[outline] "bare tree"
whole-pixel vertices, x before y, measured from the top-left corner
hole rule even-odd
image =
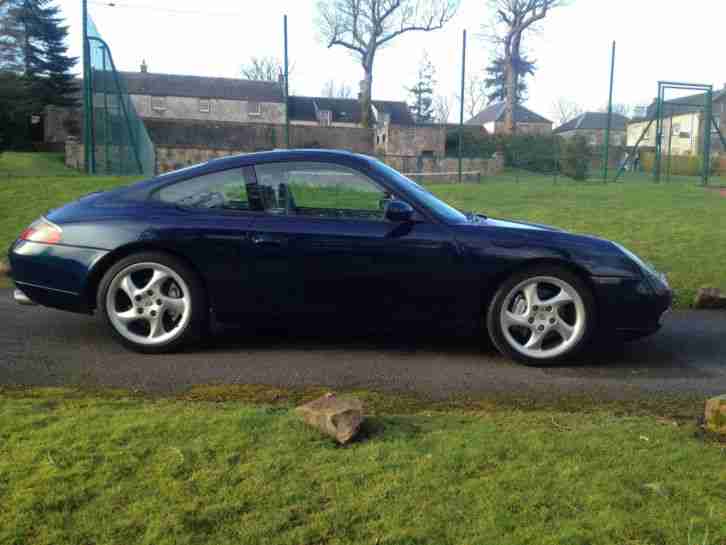
[[[344,83],[336,84],[332,79],[326,82],[322,90],[322,96],[332,98],[351,98],[353,95],[352,89],[350,85]]]
[[[636,109],[624,103],[613,103],[612,108],[613,113],[622,115],[626,117],[630,117],[634,111]],[[608,112],[608,105],[606,104],[599,109],[600,112]]]
[[[567,98],[561,97],[555,101],[552,106],[551,112],[557,126],[562,125],[582,114],[584,111],[579,104]]]
[[[361,102],[362,124],[367,127],[371,125],[370,110],[374,62],[378,50],[387,45],[395,38],[404,33],[414,31],[433,31],[441,28],[454,16],[459,4],[459,0],[318,0],[318,25],[321,36],[327,43],[329,47],[340,46],[349,50],[360,62],[365,76],[361,84]]]
[[[522,65],[522,43],[524,34],[545,18],[550,10],[563,4],[565,0],[488,0],[490,6],[495,13],[491,38],[500,45],[503,63],[505,84],[505,131],[511,134],[515,132],[514,110],[519,79],[518,67]]]
[[[449,122],[449,118],[451,110],[449,98],[443,95],[437,95],[434,99],[433,103],[434,115],[434,121],[441,124],[445,124]]]
[[[484,81],[480,75],[475,75],[468,78],[465,83],[464,109],[469,118],[476,116],[487,105],[487,93]],[[457,93],[456,98],[461,105],[461,98]]]
[[[276,59],[272,57],[260,57],[252,56],[248,64],[242,66],[241,71],[242,77],[249,80],[277,81],[284,72],[282,64]]]

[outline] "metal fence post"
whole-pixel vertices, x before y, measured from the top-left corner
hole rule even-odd
[[[462,49],[461,83],[460,106],[460,115],[458,133],[458,179],[459,183],[462,183],[462,165],[463,143],[464,104],[466,61],[466,30],[463,30]]]
[[[610,134],[612,122],[613,98],[614,71],[615,65],[616,43],[614,40],[612,46],[611,64],[610,79],[609,96],[607,118],[606,128],[604,141],[603,166],[603,181],[606,182],[608,177],[609,159]]]

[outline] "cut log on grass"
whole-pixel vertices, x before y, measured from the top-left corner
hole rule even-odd
[[[726,395],[716,397],[706,400],[704,419],[704,426],[707,431],[714,433],[726,439]]]
[[[726,295],[718,288],[700,288],[697,293],[694,302],[694,307],[698,309],[726,309]]]
[[[296,412],[307,424],[316,428],[335,439],[341,444],[346,444],[355,437],[363,421],[363,406],[361,401],[355,398],[347,397],[340,398],[330,393],[322,397],[298,407]]]
[[[10,268],[9,264],[5,263],[4,261],[0,261],[0,278],[1,278],[9,276],[10,272]]]

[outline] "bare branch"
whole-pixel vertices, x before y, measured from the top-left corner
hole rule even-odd
[[[353,95],[352,87],[346,83],[337,84],[331,79],[325,83],[322,89],[322,96],[330,98],[351,98]]]
[[[579,104],[567,98],[561,97],[552,104],[551,113],[557,126],[562,125],[582,114],[584,111]]]
[[[543,20],[552,9],[564,5],[568,0],[488,0],[488,4],[494,16],[488,27],[483,28],[483,33],[485,37],[496,44],[500,50],[503,68],[503,78],[505,90],[505,125],[507,132],[515,132],[514,107],[517,100],[517,93],[522,84],[522,79],[527,75],[527,71],[522,72],[522,68],[533,63],[523,58],[523,39],[526,33],[532,31],[537,23]]]
[[[364,84],[362,84],[362,121],[365,127],[371,123],[369,115],[374,62],[377,51],[402,34],[415,31],[429,32],[442,28],[456,13],[461,0],[319,0],[317,23],[321,37],[328,47],[340,46],[353,53],[360,62],[365,74]]]

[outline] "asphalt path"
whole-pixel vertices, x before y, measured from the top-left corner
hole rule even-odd
[[[365,388],[393,392],[411,392],[439,398],[461,395],[512,394],[594,394],[615,398],[655,394],[708,395],[726,393],[726,311],[681,311],[670,314],[661,332],[647,339],[627,344],[614,343],[565,366],[532,368],[517,365],[499,356],[491,346],[472,335],[455,336],[428,332],[399,334],[394,331],[360,333],[345,329],[305,331],[294,325],[254,330],[250,328],[216,329],[209,342],[194,349],[172,355],[148,356],[131,353],[116,343],[99,319],[37,307],[21,307],[12,301],[10,289],[0,289],[0,386],[71,386],[114,387],[158,393],[177,393],[199,384],[262,384],[285,387],[324,386],[332,388]]]

